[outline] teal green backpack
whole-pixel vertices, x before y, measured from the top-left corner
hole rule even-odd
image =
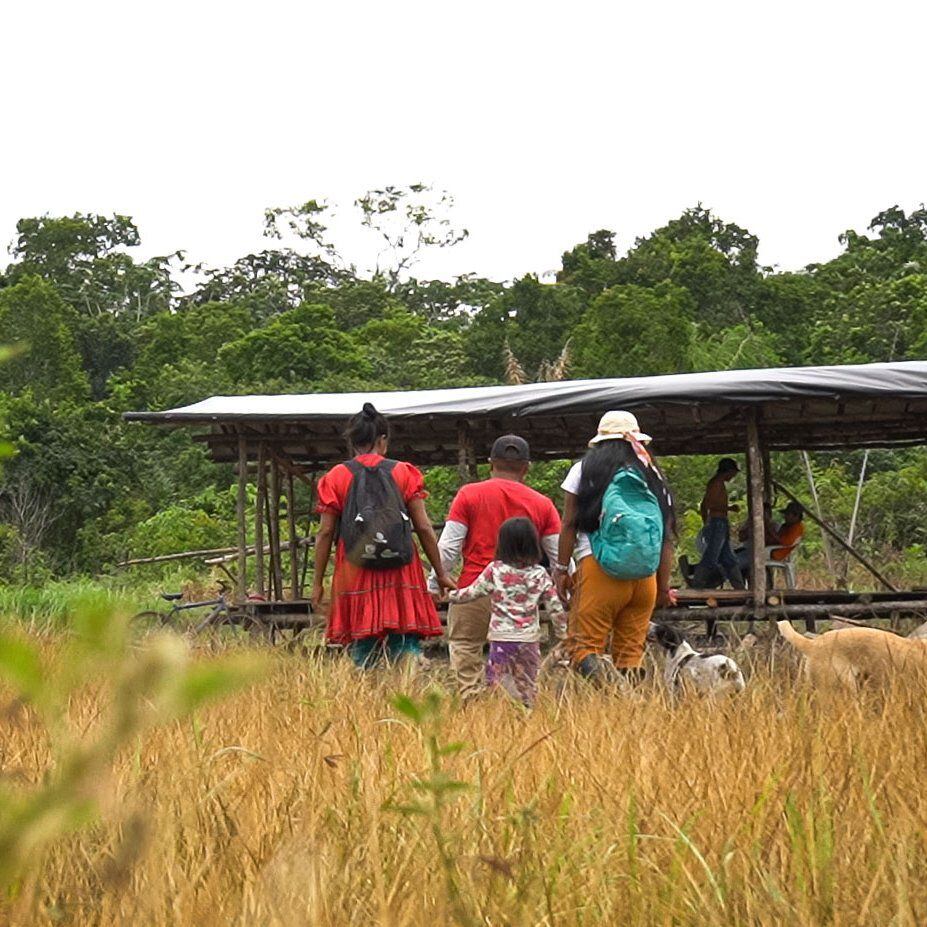
[[[622,468],[615,473],[603,496],[599,528],[589,536],[594,557],[605,572],[618,579],[632,580],[645,578],[655,573],[660,562],[663,540],[664,521],[659,502],[642,475],[634,468]]]

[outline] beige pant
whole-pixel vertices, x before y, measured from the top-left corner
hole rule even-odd
[[[488,635],[491,611],[490,597],[486,596],[471,602],[450,605],[448,609],[448,636],[450,663],[462,698],[467,699],[479,693],[485,686],[485,671],[483,651]]]

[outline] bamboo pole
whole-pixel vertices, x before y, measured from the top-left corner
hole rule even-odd
[[[283,593],[282,565],[281,560],[282,552],[279,517],[280,513],[280,488],[279,471],[275,460],[271,460],[270,465],[269,498],[269,525],[271,546],[272,550],[271,555],[274,591],[274,597],[278,600],[282,600]]]
[[[863,459],[858,479],[847,539],[848,544],[853,545],[862,492],[869,456],[869,451],[867,448],[864,452]],[[848,584],[848,580],[849,558],[845,558],[841,566],[839,584],[845,588]]]
[[[805,469],[810,491],[813,499],[817,515],[821,519],[823,516],[821,506],[817,492],[815,479],[811,466],[810,457],[807,451],[803,450],[801,454]],[[826,560],[829,574],[836,578],[836,573],[833,554],[827,534],[822,534],[822,545]]]
[[[886,579],[870,562],[844,539],[839,533],[811,511],[789,490],[774,480],[775,487],[790,499],[802,505],[807,515],[824,531],[868,570],[871,574],[891,591],[896,592],[901,591]]]
[[[235,552],[223,555],[203,561],[208,565],[220,565],[236,558],[237,554],[237,549]],[[295,543],[298,549],[314,547],[314,538],[308,537],[300,539]],[[251,557],[255,552],[254,546],[249,546],[246,550],[246,554]],[[270,544],[266,544],[263,550],[264,553],[269,555],[271,552]]]
[[[747,432],[752,546],[752,585],[754,609],[757,617],[762,617],[765,611],[766,599],[765,510],[764,504],[765,486],[765,473],[762,444],[756,410],[751,410],[747,424]]]
[[[247,489],[247,443],[245,437],[239,437],[238,445],[239,455],[238,467],[237,512],[238,542],[237,560],[238,568],[236,590],[239,601],[244,601],[246,597],[246,575],[247,565],[246,550],[247,544],[245,510]]]
[[[295,509],[294,480],[292,472],[287,472],[286,477],[286,498],[290,556],[290,588],[291,600],[299,599],[299,557]]]
[[[186,559],[194,559],[225,554],[237,554],[238,546],[231,547],[209,549],[193,550],[149,557],[129,559],[115,564],[118,568],[140,565],[161,563]]]
[[[264,514],[266,491],[266,454],[264,442],[259,443],[258,456],[257,489],[255,512],[255,518],[256,586],[258,595],[262,597],[266,596],[264,551],[265,553],[264,536]]]
[[[862,491],[870,452],[866,449],[863,457],[851,519],[847,540],[849,544],[853,543],[860,504]]]

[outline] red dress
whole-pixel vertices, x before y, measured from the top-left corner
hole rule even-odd
[[[410,564],[397,569],[368,570],[350,563],[345,556],[343,544],[339,538],[336,548],[330,611],[326,635],[330,642],[342,644],[369,637],[382,637],[389,633],[412,634],[423,636],[440,636],[442,630],[434,603],[427,591],[425,573],[416,547]],[[318,512],[340,516],[353,476],[345,464],[337,464],[318,483]],[[410,464],[399,461],[391,473],[406,503],[426,496],[422,473]],[[355,458],[363,465],[372,466],[384,459],[380,454],[363,454]]]

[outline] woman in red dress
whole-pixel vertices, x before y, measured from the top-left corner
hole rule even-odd
[[[421,561],[413,543],[411,561],[403,566],[385,569],[369,569],[351,562],[346,555],[344,542],[338,537],[336,550],[326,636],[330,642],[348,646],[354,662],[364,668],[374,665],[382,653],[391,661],[421,654],[421,637],[440,636],[442,630],[433,601],[428,591]],[[321,525],[316,540],[312,607],[317,612],[324,601],[323,580],[330,557],[332,545],[338,534],[339,521],[355,476],[350,466],[342,463],[332,468],[318,483],[318,510],[321,515]],[[426,495],[422,473],[411,464],[396,461],[390,474],[408,511],[408,517],[427,557],[436,571],[439,584],[443,589],[452,589],[456,586],[443,570],[435,536],[424,503]],[[363,467],[375,467],[385,460],[389,437],[388,421],[367,402],[362,411],[350,419],[346,435],[355,461]]]

